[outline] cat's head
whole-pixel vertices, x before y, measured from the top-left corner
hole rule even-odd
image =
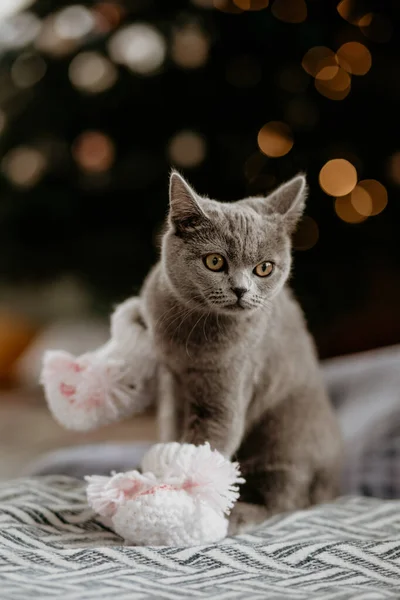
[[[304,209],[307,190],[305,176],[299,175],[281,186],[267,197],[252,197],[232,203],[222,203],[199,196],[177,172],[173,172],[170,181],[170,206],[167,229],[163,239],[162,256],[164,271],[175,293],[188,304],[205,310],[227,314],[244,314],[248,311],[263,307],[280,291],[289,276],[291,264],[291,236]]]

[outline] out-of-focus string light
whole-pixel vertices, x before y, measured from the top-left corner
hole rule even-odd
[[[368,194],[371,207],[370,213],[366,216],[375,216],[381,213],[387,205],[388,201],[388,196],[386,188],[379,181],[372,179],[364,180],[359,182],[357,187],[361,190],[364,198]],[[357,206],[357,202],[352,199],[353,205],[360,214],[365,214],[366,209],[361,208],[361,211]],[[364,199],[364,206],[366,206],[366,202]],[[361,198],[361,193],[359,193],[359,198]],[[359,199],[358,203],[361,204]]]
[[[358,19],[356,24],[361,28],[363,27],[367,27],[371,24],[373,16],[373,14],[371,13],[367,13],[360,18]]]
[[[34,0],[2,0],[0,3],[0,20],[8,18],[12,15],[21,11],[27,8],[32,4],[33,4]]]
[[[238,7],[238,6],[234,4],[233,0],[213,0],[213,4],[214,8],[221,11],[222,12],[233,14],[238,14],[243,12],[243,10]]]
[[[365,12],[361,4],[353,0],[341,0],[337,6],[337,10],[340,16],[345,20],[350,23],[359,27],[361,20],[366,18]]]
[[[94,5],[93,9],[94,13],[94,17],[97,22],[96,29],[100,29],[101,31],[106,32],[115,29],[121,22],[124,13],[124,9],[120,4],[112,2],[108,2],[98,2]]]
[[[84,171],[91,173],[101,173],[110,169],[115,159],[115,147],[110,137],[101,132],[95,131],[86,131],[79,136],[75,141],[72,148],[72,153],[79,167]]]
[[[351,194],[349,194],[344,196],[336,198],[335,203],[335,211],[338,217],[345,222],[354,224],[364,222],[368,217],[361,215],[356,211],[351,201]]]
[[[172,58],[176,64],[183,68],[190,69],[198,68],[204,65],[208,58],[210,46],[210,42],[208,37],[204,32],[197,24],[190,23],[175,31],[172,42],[171,53]]]
[[[69,77],[74,86],[85,92],[94,94],[102,92],[108,89],[114,85],[117,79],[117,70],[114,64],[107,58],[96,52],[82,52],[73,59],[69,67]]]
[[[95,23],[95,19],[92,12],[83,5],[71,5],[61,10],[55,14],[54,25],[55,32],[61,39],[74,40],[78,40],[86,36],[93,30]]]
[[[269,4],[269,0],[233,0],[234,4],[239,8],[245,11],[256,11],[261,10],[267,8]]]
[[[41,30],[35,41],[35,47],[39,50],[54,57],[62,57],[71,53],[79,47],[79,40],[75,39],[69,39],[60,37],[55,28],[55,15],[51,14],[43,21]]]
[[[256,58],[249,55],[245,55],[233,58],[227,66],[226,73],[227,82],[236,87],[243,88],[252,87],[256,85],[261,81],[262,75],[261,67]]]
[[[289,101],[285,110],[285,117],[288,123],[295,129],[302,131],[310,131],[315,128],[319,120],[319,112],[317,106],[311,102],[308,98],[302,97],[296,97]]]
[[[304,70],[313,77],[318,77],[321,79],[331,79],[336,75],[339,67],[335,54],[332,50],[324,46],[315,46],[307,51],[304,56],[301,63]]]
[[[390,178],[395,184],[400,186],[400,152],[395,152],[390,158],[388,164],[388,174]]]
[[[3,159],[2,164],[2,169],[6,176],[15,186],[23,188],[33,187],[42,177],[46,169],[47,163],[46,156],[36,148],[25,146],[19,146],[9,151]]]
[[[41,21],[34,13],[27,11],[12,16],[0,21],[0,48],[9,49],[14,49],[21,48],[33,42],[40,32],[41,26]]]
[[[293,246],[295,250],[304,251],[310,249],[315,246],[318,241],[319,237],[319,229],[318,225],[314,219],[306,215],[301,221],[293,237]]]
[[[393,33],[393,27],[391,22],[385,15],[372,13],[369,13],[359,20],[358,25],[365,36],[374,42],[383,43],[390,41]]]
[[[341,67],[349,73],[356,75],[365,75],[371,67],[372,61],[371,54],[366,46],[358,42],[347,42],[340,47],[336,53],[337,59]]]
[[[126,65],[129,69],[136,73],[143,75],[148,75],[153,73],[159,69],[165,60],[167,47],[165,39],[159,31],[151,25],[144,23],[135,23],[122,28],[113,35],[108,44],[108,49],[111,57],[115,62]]]
[[[372,215],[373,207],[372,199],[368,192],[358,183],[349,195],[351,204],[358,214],[364,217],[368,217]]]
[[[195,131],[185,130],[179,132],[173,136],[168,145],[168,152],[171,162],[179,166],[186,168],[191,168],[199,165],[204,160],[206,152],[206,146],[204,138]]]
[[[307,6],[305,0],[275,0],[271,8],[272,14],[278,19],[285,22],[290,23],[301,23],[305,21],[307,17]]]
[[[47,68],[46,64],[42,57],[35,53],[29,52],[25,52],[16,58],[11,68],[11,77],[14,84],[19,88],[23,89],[31,87],[40,81],[45,75]]]
[[[343,100],[350,93],[351,87],[351,77],[345,70],[339,67],[338,71],[334,77],[330,79],[324,80],[317,78],[315,80],[315,88],[324,96],[332,100]]]
[[[357,183],[357,172],[354,166],[347,160],[341,158],[328,161],[321,169],[319,175],[319,183],[324,192],[331,196],[336,197],[344,196],[350,193],[355,187]]]
[[[277,121],[271,121],[262,127],[258,134],[258,145],[261,151],[266,155],[270,157],[281,157],[287,154],[293,146],[294,142],[292,132],[289,126],[285,123]]]

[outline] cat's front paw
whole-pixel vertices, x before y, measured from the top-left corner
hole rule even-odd
[[[234,506],[229,516],[228,535],[238,535],[252,530],[265,521],[269,516],[267,508],[264,506],[239,501]]]

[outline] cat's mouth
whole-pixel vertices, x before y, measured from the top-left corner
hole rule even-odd
[[[227,305],[223,308],[229,309],[227,310],[239,311],[246,310],[247,307],[246,306],[242,304],[241,300],[239,299],[238,301],[232,304]]]

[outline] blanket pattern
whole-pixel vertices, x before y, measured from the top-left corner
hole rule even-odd
[[[329,504],[272,518],[252,533],[225,539],[222,543],[192,548],[128,547],[92,514],[85,501],[85,487],[82,481],[63,476],[47,476],[15,480],[0,484],[0,596],[2,600],[47,599],[61,597],[65,600],[103,600],[116,596],[118,600],[165,599],[274,599],[375,600],[400,597],[400,501],[384,501],[370,498],[346,497]]]

